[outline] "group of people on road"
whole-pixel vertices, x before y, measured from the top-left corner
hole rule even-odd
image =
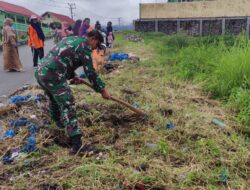
[[[108,22],[107,31],[104,31],[101,26],[100,22],[96,22],[95,28],[90,27],[90,19],[86,17],[83,21],[77,20],[72,30],[67,23],[63,23],[61,29],[56,31],[60,38],[57,44],[48,53],[44,58],[44,46],[45,36],[36,16],[30,16],[30,25],[28,28],[28,42],[33,54],[33,61],[35,69],[35,78],[49,99],[49,109],[51,118],[59,128],[64,128],[70,140],[71,146],[70,153],[74,154],[79,153],[83,153],[96,150],[96,148],[92,146],[83,145],[82,140],[82,132],[78,125],[74,98],[68,82],[75,84],[79,84],[81,81],[75,73],[76,68],[83,67],[86,76],[93,86],[96,92],[100,93],[104,99],[110,99],[111,95],[105,87],[105,84],[98,75],[94,66],[92,57],[95,52],[98,56],[102,50],[104,51],[103,45],[105,41],[107,46],[111,47],[112,41],[110,38],[114,39],[112,23]],[[4,68],[8,71],[14,70],[17,71],[21,71],[22,69],[21,63],[19,57],[17,45],[17,35],[11,27],[14,22],[10,19],[6,19],[3,31],[4,35],[4,45],[3,49],[5,62]]]
[[[103,29],[99,21],[98,20],[93,28],[90,24],[90,18],[86,18],[83,20],[77,20],[72,28],[67,22],[62,22],[60,26],[51,25],[54,33],[53,36],[55,44],[68,37],[69,36],[73,36],[86,37],[88,33],[94,30],[100,32],[103,37],[106,47],[113,48],[114,35],[113,31],[112,22],[108,22],[106,29],[107,30]],[[4,22],[3,32],[3,41],[2,46],[3,50],[3,54],[4,70],[10,72],[19,72],[23,71],[23,67],[20,60],[19,56],[18,45],[18,37],[16,32],[13,28],[13,20],[10,18],[6,18]],[[34,69],[38,64],[38,60],[44,58],[44,49],[45,35],[43,32],[38,16],[32,15],[29,20],[30,24],[27,30],[28,38],[28,44],[31,49]],[[98,65],[103,62],[103,57],[105,53],[103,49],[99,49],[93,51],[94,68],[98,70]]]

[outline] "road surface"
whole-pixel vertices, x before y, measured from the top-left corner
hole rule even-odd
[[[32,57],[31,49],[27,46],[23,46],[19,47],[19,52],[21,61],[24,68],[24,72],[19,73],[13,72],[14,73],[4,72],[3,69],[3,59],[2,52],[0,52],[0,102],[4,100],[3,95],[8,95],[12,93],[17,89],[21,87],[26,84],[31,84],[35,83],[34,72]],[[53,40],[49,40],[45,42],[45,54],[47,53],[49,49],[53,46]]]

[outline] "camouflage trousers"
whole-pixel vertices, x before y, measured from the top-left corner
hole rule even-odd
[[[42,87],[46,94],[49,98],[50,102],[49,109],[51,117],[57,124],[57,125],[61,123],[62,124],[61,126],[65,128],[68,136],[71,137],[82,134],[80,129],[78,127],[78,123],[76,113],[75,105],[75,101],[71,90],[68,84],[66,79],[61,79],[59,80],[56,78],[49,77],[45,75],[40,76],[36,70],[35,75],[35,76],[40,86]]]

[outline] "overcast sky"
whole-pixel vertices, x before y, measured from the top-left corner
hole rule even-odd
[[[69,5],[68,7],[67,3],[76,3],[76,10],[74,10],[75,15],[74,17],[75,19],[89,17],[91,18],[92,24],[94,24],[96,20],[99,20],[105,25],[107,21],[111,20],[114,24],[118,24],[118,18],[121,17],[121,24],[127,24],[132,23],[133,20],[139,18],[139,3],[141,2],[146,3],[150,2],[154,2],[167,1],[165,0],[2,0],[4,1],[15,4],[23,6],[27,8],[40,15],[46,11],[50,11],[70,16]]]

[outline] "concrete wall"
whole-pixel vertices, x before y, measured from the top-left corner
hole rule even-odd
[[[216,35],[229,34],[239,35],[241,32],[245,32],[249,37],[250,25],[250,17],[237,17],[235,18],[219,18],[189,19],[157,19],[139,20],[135,21],[135,30],[142,32],[161,32],[165,33],[169,35],[179,33],[177,32],[186,33],[187,35],[198,36]]]
[[[211,1],[188,2],[178,3],[171,3],[149,4],[140,4],[140,19],[165,19],[188,18],[197,18],[220,17],[239,17],[250,16],[250,0],[215,0]]]

